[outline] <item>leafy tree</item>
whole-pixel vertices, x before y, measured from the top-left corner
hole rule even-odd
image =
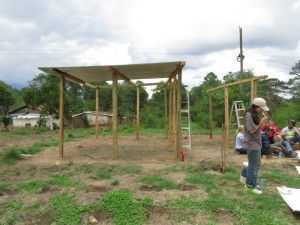
[[[23,89],[23,97],[26,104],[35,106],[39,105],[43,105],[43,113],[53,115],[58,114],[59,108],[59,100],[60,96],[59,83],[60,82],[59,77],[53,75],[47,74],[39,74],[31,80],[28,88]],[[70,117],[70,101],[68,101],[68,98],[65,98],[64,107],[66,117]]]
[[[197,87],[192,88],[190,94],[192,101],[191,108],[190,106],[191,114],[191,118],[193,122],[195,122],[204,128],[208,128],[209,124],[209,101],[208,94],[205,92],[210,89],[218,86],[222,84],[222,81],[218,79],[218,78],[214,73],[210,72],[204,77],[204,81]],[[213,93],[213,98],[214,122],[216,126],[220,126],[223,122],[224,118],[223,112],[224,104],[223,105],[224,99],[224,95],[222,91],[218,90]]]
[[[12,94],[10,90],[11,88],[7,85],[4,82],[0,81],[0,114],[4,115],[8,115],[7,114],[9,110],[9,107],[13,105],[15,102],[15,101]]]
[[[294,99],[298,99],[299,101],[300,95],[300,60],[291,68],[290,75],[294,76],[292,77],[294,78],[289,79],[288,84],[290,88],[290,93]]]
[[[95,93],[96,93],[95,89],[90,88],[86,86],[83,86],[82,89],[83,109],[83,111],[94,111],[95,109]],[[99,110],[102,111],[112,111],[112,89],[110,88],[102,88],[101,90],[100,88],[99,101]],[[107,82],[103,81],[101,82],[94,82],[90,83],[96,86],[109,85]]]
[[[287,82],[281,81],[275,78],[270,78],[268,79],[262,80],[258,82],[257,93],[257,97],[262,97],[267,101],[268,105],[272,112],[273,113],[275,112],[276,108],[280,105],[283,98],[282,96],[286,95],[289,91],[287,86]]]

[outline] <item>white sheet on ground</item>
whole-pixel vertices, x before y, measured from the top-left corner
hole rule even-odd
[[[292,210],[294,212],[300,212],[300,189],[290,188],[283,186],[281,187],[277,187],[277,189],[279,193],[282,197],[284,200]]]
[[[300,166],[296,166],[296,168],[300,176]]]

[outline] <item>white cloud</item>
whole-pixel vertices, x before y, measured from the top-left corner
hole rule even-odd
[[[154,0],[150,1],[130,0],[94,0],[38,1],[34,0],[22,1],[1,1],[0,14],[0,80],[10,83],[25,83],[38,73],[37,66],[70,66],[138,63],[176,61],[187,61],[183,76],[183,81],[191,86],[198,85],[209,72],[213,72],[218,75],[220,79],[229,72],[239,71],[239,64],[236,60],[239,50],[239,38],[238,27],[243,26],[243,33],[245,56],[244,69],[253,68],[258,75],[265,74],[285,80],[291,68],[300,58],[300,22],[299,18],[300,0],[294,0],[242,0],[212,1],[200,0]]]

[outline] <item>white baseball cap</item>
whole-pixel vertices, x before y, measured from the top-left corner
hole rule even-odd
[[[255,98],[252,103],[254,105],[259,106],[265,111],[269,111],[269,107],[268,109],[266,102],[263,98]]]

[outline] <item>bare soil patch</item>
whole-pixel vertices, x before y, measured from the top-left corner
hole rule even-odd
[[[82,139],[77,139],[71,142],[65,143],[64,150],[65,158],[58,159],[58,147],[46,148],[40,153],[19,162],[15,165],[7,166],[0,172],[0,181],[12,184],[14,187],[0,192],[0,203],[6,202],[8,198],[14,199],[20,194],[16,187],[20,183],[26,183],[30,180],[41,180],[48,179],[54,175],[73,173],[72,180],[80,181],[84,186],[82,192],[74,191],[78,205],[88,205],[100,199],[111,191],[123,189],[127,189],[132,192],[135,198],[141,198],[150,197],[154,201],[149,210],[148,221],[144,224],[174,224],[172,209],[159,205],[167,200],[177,199],[181,196],[197,196],[197,200],[206,200],[210,195],[198,185],[186,183],[186,174],[183,170],[189,166],[195,166],[199,173],[204,172],[221,177],[220,166],[222,137],[216,136],[212,140],[206,135],[196,135],[192,137],[192,150],[184,150],[185,162],[178,161],[174,152],[170,150],[167,140],[161,135],[141,135],[140,140],[136,140],[134,135],[124,135],[119,137],[119,160],[112,160],[112,136],[102,136],[97,140],[93,137]],[[113,179],[119,182],[112,186],[112,179],[97,180],[91,177],[104,165],[134,166],[142,168],[142,175],[122,173],[113,175]],[[38,201],[48,204],[50,198],[61,192],[67,192],[71,189],[53,185],[44,187],[35,194],[27,195],[23,200],[25,204],[31,205]],[[0,152],[4,147],[21,146],[28,146],[34,143],[57,139],[57,137],[41,135],[37,137],[1,137]],[[169,179],[178,184],[178,188],[173,190],[160,190],[154,185],[144,185],[140,182],[141,176],[159,174],[164,178]],[[22,224],[48,224],[52,214],[51,209],[43,209],[40,214],[28,213],[23,215],[27,222]],[[266,166],[278,163],[278,170],[287,172],[291,174],[296,174],[292,160],[287,158],[280,160],[276,158],[267,159],[263,158],[261,164]],[[226,166],[241,169],[243,161],[247,161],[247,155],[236,155],[231,147],[227,152]],[[83,216],[83,224],[88,224],[89,215],[95,217],[99,224],[112,224],[109,214],[103,211],[95,211]],[[218,224],[237,224],[233,215],[225,211],[217,212]],[[193,215],[193,221],[201,224],[206,222],[210,219],[202,213]],[[233,181],[218,181],[217,186],[234,188],[237,184]],[[267,191],[273,192],[280,183],[268,182]],[[178,224],[189,224],[187,221]],[[167,170],[174,167],[174,171]],[[233,139],[230,144],[233,145]]]

